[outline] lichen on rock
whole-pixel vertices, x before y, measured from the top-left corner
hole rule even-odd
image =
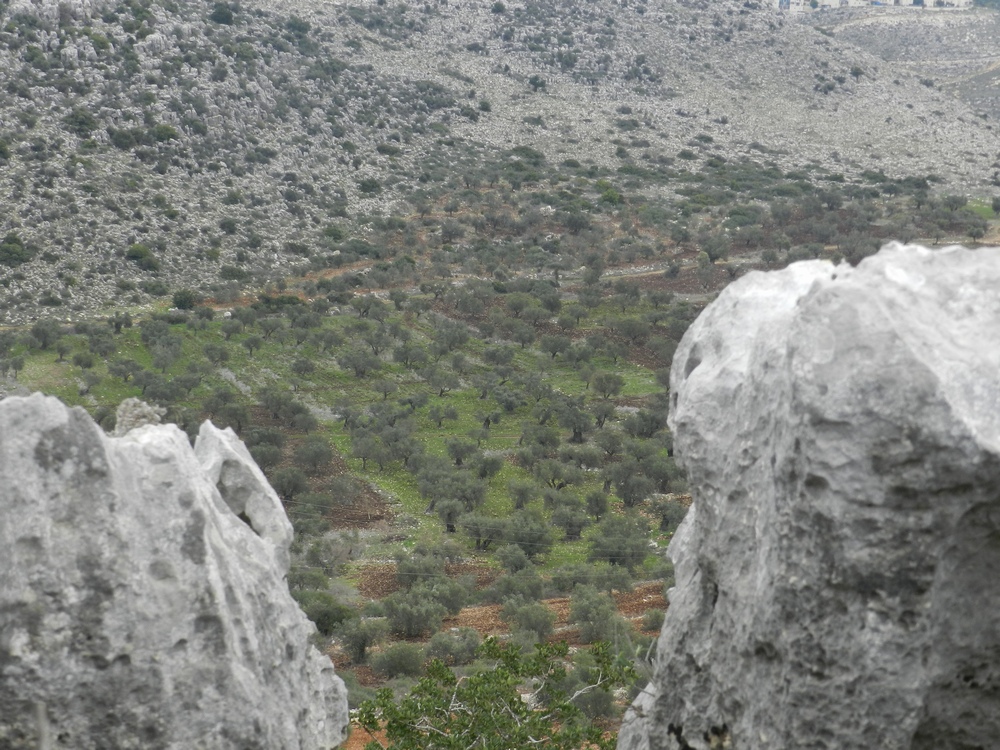
[[[627,715],[618,748],[963,748],[995,746],[1000,733],[1000,575],[1000,250],[934,249],[893,244],[854,268],[821,262],[800,263],[775,273],[752,273],[730,286],[692,325],[678,349],[672,369],[670,422],[677,454],[687,470],[695,502],[669,548],[677,575],[660,639],[653,681]]]

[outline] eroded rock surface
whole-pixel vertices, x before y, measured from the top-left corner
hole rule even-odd
[[[348,720],[345,689],[329,661],[308,643],[314,629],[290,597],[284,580],[291,532],[278,500],[234,434],[205,424],[193,451],[184,433],[172,425],[146,425],[119,437],[107,437],[81,409],[70,409],[55,399],[38,395],[0,400],[0,748],[108,748],[250,750],[331,748],[342,741]]]
[[[853,269],[821,262],[798,263],[780,272],[751,274],[726,289],[688,331],[673,361],[670,425],[696,500],[670,547],[677,581],[661,634],[654,681],[626,717],[618,748],[977,748],[996,747],[1000,727],[1000,363],[1000,250],[952,248],[939,251],[893,244]]]

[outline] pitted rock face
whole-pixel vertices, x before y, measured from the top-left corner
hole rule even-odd
[[[695,503],[669,548],[677,578],[661,635],[653,681],[627,715],[618,743],[621,749],[731,746],[735,748],[993,748],[1000,733],[1000,382],[1000,251],[891,245],[853,269],[821,262],[797,263],[780,272],[751,274],[727,288],[688,330],[673,363],[670,423],[677,452],[687,470]]]
[[[285,580],[290,530],[279,501],[233,433],[204,425],[195,451],[175,425],[142,426],[121,437],[106,437],[82,409],[69,409],[55,399],[39,396],[0,400],[0,748],[127,748],[162,749],[330,748],[342,741],[348,721],[346,692],[329,661],[308,644],[314,629],[290,597]]]

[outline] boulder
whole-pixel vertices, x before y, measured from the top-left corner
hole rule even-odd
[[[331,663],[309,643],[315,630],[291,598],[285,579],[291,531],[277,498],[235,435],[204,424],[195,448],[175,425],[144,425],[118,437],[107,437],[83,410],[37,394],[0,401],[0,747],[88,750],[107,748],[250,750],[331,748],[343,740],[348,722],[346,692]]]
[[[677,575],[658,646],[653,681],[627,713],[618,748],[769,748],[860,749],[997,747],[1000,724],[1000,250],[934,249],[892,244],[854,268],[816,261],[795,264],[779,272],[749,274],[726,289],[692,325],[677,350],[672,369],[670,425],[695,503],[668,548]]]

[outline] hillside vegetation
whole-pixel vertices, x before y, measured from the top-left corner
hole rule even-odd
[[[91,4],[14,2],[0,6],[0,66],[11,72],[0,108],[0,186],[5,194],[0,311],[9,323],[31,322],[51,306],[63,317],[146,303],[184,286],[224,299],[238,296],[240,285],[360,260],[387,260],[403,247],[419,268],[437,248],[490,244],[503,254],[553,255],[578,265],[574,244],[594,245],[584,232],[603,214],[656,249],[674,242],[690,211],[734,200],[800,196],[832,180],[856,191],[874,181],[929,180],[945,192],[982,195],[997,153],[992,124],[913,74],[885,73],[883,62],[822,29],[794,22],[754,3],[489,3],[236,5],[136,0]]]
[[[666,424],[670,358],[688,325],[721,287],[744,273],[817,257],[856,264],[888,240],[995,242],[1000,190],[988,182],[996,153],[992,123],[942,91],[840,40],[840,32],[791,21],[753,3],[401,3],[283,5],[161,2],[35,5],[0,3],[0,65],[11,72],[0,106],[0,183],[8,197],[0,237],[0,375],[4,391],[41,390],[86,408],[110,431],[122,399],[140,397],[192,435],[205,417],[239,433],[281,497],[297,532],[289,583],[359,702],[384,685],[401,697],[438,657],[459,674],[475,674],[481,639],[501,635],[515,650],[486,652],[526,669],[512,654],[543,642],[612,643],[599,653],[634,692],[643,684],[673,571],[662,552],[690,502]],[[595,658],[582,649],[551,686],[589,720],[614,721],[627,697],[607,683],[591,691]],[[434,666],[427,687],[452,679]]]

